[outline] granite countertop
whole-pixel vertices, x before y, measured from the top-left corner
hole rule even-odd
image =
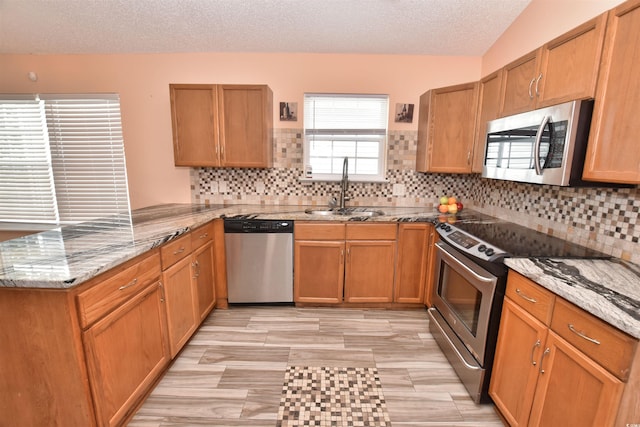
[[[332,215],[311,215],[304,212],[308,208],[320,209],[310,206],[255,205],[211,206],[184,204],[167,204],[135,210],[131,214],[115,216],[76,225],[58,228],[0,243],[0,287],[68,289],[78,285],[105,271],[159,246],[216,218],[387,222],[435,222],[439,216],[434,207],[410,207],[350,208],[355,212],[350,216]],[[507,258],[505,264],[569,301],[635,337],[640,339],[640,268],[617,260],[543,259]],[[363,209],[381,209],[384,215],[370,217],[356,215]],[[466,209],[458,215],[458,220],[464,220],[465,213],[476,214],[473,210]]]
[[[331,216],[309,215],[304,212],[306,208],[320,208],[300,206],[260,205],[209,206],[185,204],[170,204],[149,207],[132,211],[130,215],[120,215],[66,227],[60,227],[0,243],[0,287],[44,288],[65,289],[76,286],[107,270],[161,245],[215,218],[246,218],[293,220],[354,221],[432,221],[438,216],[434,208],[404,208],[384,207],[385,215],[373,217],[335,215]],[[364,208],[352,208],[356,212]]]
[[[606,260],[600,259],[506,258],[504,263],[510,268],[529,278],[540,285],[588,312],[640,340],[640,267],[617,259]]]

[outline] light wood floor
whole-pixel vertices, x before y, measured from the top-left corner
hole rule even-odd
[[[425,310],[408,310],[404,311],[325,308],[263,307],[233,307],[227,310],[215,310],[183,350],[164,377],[131,421],[130,427],[207,426],[275,426],[287,366],[360,367],[377,367],[391,423],[394,427],[409,426],[449,427],[458,426],[503,426],[492,405],[475,405],[428,331],[428,322]]]

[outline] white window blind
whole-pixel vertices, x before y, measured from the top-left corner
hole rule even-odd
[[[48,154],[49,182],[39,182],[41,189],[34,185],[24,191],[42,192],[48,186],[54,189],[54,214],[39,222],[52,222],[65,224],[86,221],[129,211],[129,202],[119,100],[117,95],[42,95],[37,102],[43,115],[40,145]],[[11,221],[36,222],[24,212],[17,211],[9,218],[0,206],[0,221]],[[19,168],[19,162],[13,160],[7,167],[11,174]],[[2,206],[13,203],[10,195],[2,195]],[[0,147],[11,145],[3,138],[0,142]],[[38,208],[31,206],[24,206],[29,210]],[[0,188],[4,188],[4,182],[0,182]]]
[[[304,145],[305,177],[318,180],[331,180],[341,178],[343,160],[346,156],[349,160],[349,179],[377,181],[384,180],[386,168],[386,143],[388,116],[388,96],[380,95],[309,94],[305,94],[304,107],[305,147]]]
[[[58,221],[57,209],[48,138],[43,103],[30,97],[31,99],[0,100],[0,220],[14,222],[30,222],[37,223]]]

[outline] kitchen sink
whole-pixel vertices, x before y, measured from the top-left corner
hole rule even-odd
[[[344,208],[342,209],[336,208],[334,209],[309,209],[305,210],[306,214],[322,216],[342,216],[365,217],[369,217],[385,215],[383,211],[371,209],[363,208]]]

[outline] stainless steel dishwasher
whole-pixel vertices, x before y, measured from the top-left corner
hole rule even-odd
[[[288,303],[293,302],[293,221],[275,220],[233,219],[225,219],[224,223],[228,294],[228,303]]]

